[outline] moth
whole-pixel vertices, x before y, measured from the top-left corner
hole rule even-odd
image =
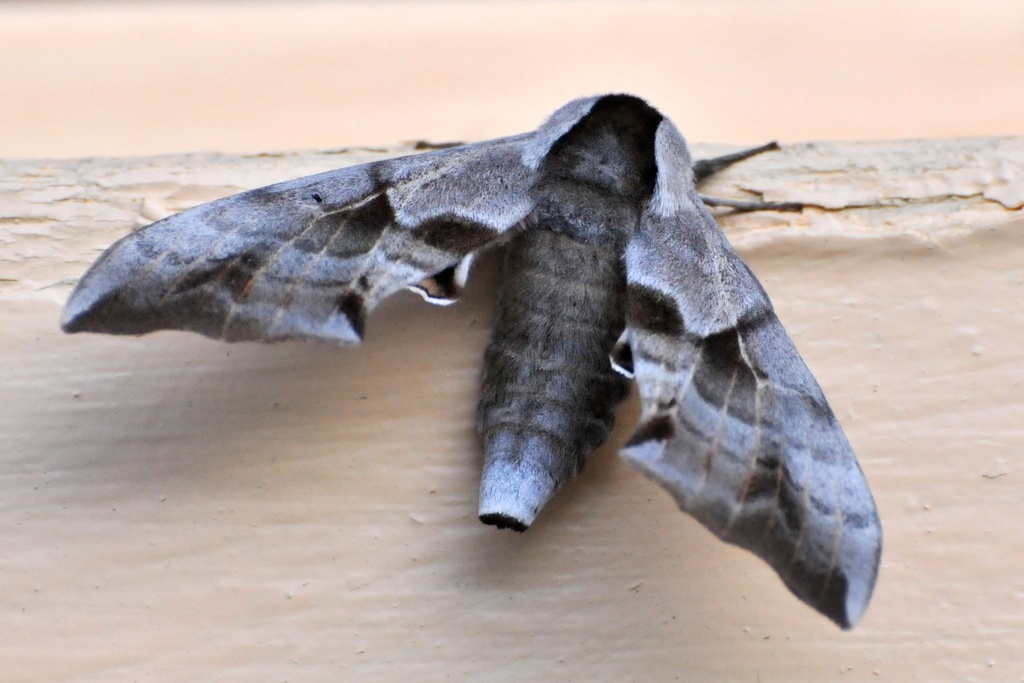
[[[670,120],[636,96],[608,95],[571,100],[531,133],[334,170],[237,194],[181,212],[128,235],[106,250],[78,283],[62,314],[63,330],[138,335],[161,329],[189,330],[227,341],[308,339],[347,344],[363,340],[368,314],[382,298],[409,286],[437,305],[456,301],[479,250],[502,243],[507,254],[493,338],[485,354],[478,427],[485,448],[479,518],[486,523],[524,531],[559,486],[580,471],[588,454],[606,440],[618,405],[636,380],[642,405],[639,426],[620,453],[627,461],[668,490],[681,507],[723,540],[747,549],[766,560],[796,596],[846,629],[864,614],[879,570],[882,532],[875,503],[852,449],[818,385],[785,332],[762,285],[731,247],[697,191],[696,182],[746,155],[693,163],[684,138]]]

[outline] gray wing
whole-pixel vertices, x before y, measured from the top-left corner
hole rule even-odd
[[[406,286],[417,288],[429,301],[448,303],[464,279],[473,252],[498,238],[527,217],[533,208],[529,193],[537,167],[552,143],[593,105],[594,98],[571,102],[534,133],[342,169],[265,187],[211,202],[160,221],[128,235],[109,248],[85,274],[67,302],[60,324],[65,331],[141,334],[160,329],[183,329],[230,341],[307,338],[357,343],[363,336],[366,315],[379,300]]]
[[[680,506],[722,539],[745,548],[767,560],[794,594],[845,628],[853,626],[864,612],[876,580],[881,550],[881,527],[872,496],[849,444],[820,389],[782,327],[763,288],[727,243],[723,233],[701,202],[693,185],[690,156],[679,132],[666,120],[658,129],[655,151],[658,165],[657,186],[649,208],[627,250],[627,330],[615,356],[621,364],[632,364],[642,400],[641,425],[623,450],[624,458],[668,489]]]

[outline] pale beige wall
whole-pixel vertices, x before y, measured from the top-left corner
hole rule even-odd
[[[134,225],[236,189],[331,167],[343,158],[333,155],[6,163],[0,170],[0,592],[0,680],[458,680],[1015,681],[1024,679],[1024,534],[1018,516],[1024,493],[1024,246],[1024,143],[1020,140],[799,146],[751,165],[741,187],[822,204],[798,217],[762,214],[726,222],[726,230],[760,277],[842,421],[876,494],[887,537],[875,599],[859,629],[843,634],[792,598],[769,570],[747,554],[722,545],[674,508],[667,495],[614,457],[635,420],[636,404],[626,403],[611,441],[524,536],[496,532],[475,522],[479,451],[472,423],[495,281],[494,263],[485,264],[462,304],[443,310],[402,295],[380,307],[363,348],[229,346],[174,332],[135,339],[61,335],[55,322],[70,285],[101,248]],[[1024,6],[1016,2],[930,3],[694,2],[690,3],[471,3],[252,5],[17,4],[0,6],[0,157],[64,157],[202,150],[244,151],[391,142],[400,138],[474,139],[527,129],[570,96],[611,89],[635,91],[661,107],[695,140],[862,138],[1023,133]],[[736,178],[719,189],[737,194]]]
[[[440,140],[485,139],[533,128],[543,116],[574,96],[619,90],[641,94],[669,114],[692,140],[744,143],[780,140],[908,138],[1020,133],[1024,120],[1024,90],[1019,84],[1024,64],[1024,4],[1016,0],[730,0],[586,2],[466,2],[119,2],[17,2],[0,5],[0,156],[17,157],[145,154],[204,150],[242,152],[389,143],[412,138]]]

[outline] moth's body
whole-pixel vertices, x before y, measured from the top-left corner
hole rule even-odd
[[[655,170],[652,164],[654,131],[661,118],[653,109],[641,118],[625,103],[613,101],[595,108],[587,120],[553,146],[540,170],[540,179],[532,193],[536,206],[527,229],[515,235],[508,246],[493,338],[486,352],[478,424],[485,446],[480,505],[482,522],[524,531],[557,488],[580,471],[588,455],[605,441],[614,421],[615,409],[629,393],[630,381],[612,368],[608,358],[625,325],[626,274],[623,253],[640,220],[638,208],[653,190]],[[593,144],[595,137],[604,140],[598,147]]]
[[[229,341],[305,339],[358,343],[364,335],[367,314],[380,299],[409,286],[436,304],[454,302],[476,251],[504,241],[507,245],[505,279],[492,342],[486,353],[479,424],[486,445],[480,509],[483,521],[523,530],[558,486],[577,472],[588,454],[606,439],[615,411],[630,386],[609,364],[609,352],[639,386],[641,423],[622,451],[623,458],[665,487],[684,509],[720,538],[750,550],[768,562],[794,594],[845,628],[857,622],[868,603],[881,559],[881,526],[869,488],[828,402],[778,320],[763,288],[730,246],[696,190],[696,180],[747,156],[743,153],[694,164],[682,136],[671,122],[637,97],[609,95],[570,101],[531,133],[419,155],[345,168],[227,197],[159,221],[111,245],[84,276],[64,308],[63,329],[137,335],[160,329],[186,329]]]
[[[478,423],[485,449],[479,514],[482,522],[523,531],[560,484],[578,474],[588,454],[604,442],[613,423],[615,407],[628,395],[630,381],[612,370],[607,357],[623,326],[625,279],[620,258],[609,249],[576,241],[571,237],[541,230],[519,234],[507,247],[504,287],[498,303],[494,336],[486,352]]]

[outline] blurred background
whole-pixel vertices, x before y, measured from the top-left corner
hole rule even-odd
[[[1024,4],[1018,0],[986,0],[970,3],[942,0],[723,0],[588,2],[549,1],[449,2],[0,2],[0,158],[136,155],[207,150],[241,152],[386,144],[413,139],[440,141],[483,139],[531,129],[560,104],[579,95],[625,90],[643,96],[673,118],[691,140],[751,143],[767,140],[862,139],[1021,134],[1024,130]]]

